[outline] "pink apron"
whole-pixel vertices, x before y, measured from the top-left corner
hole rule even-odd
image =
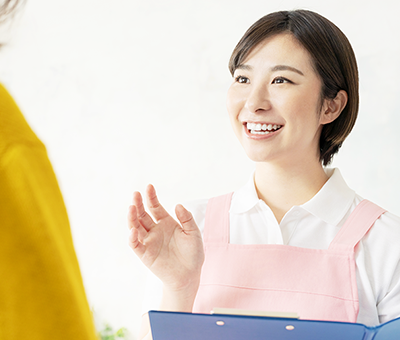
[[[301,319],[311,319],[350,322],[356,322],[359,309],[355,267],[354,248],[385,210],[366,200],[362,201],[352,213],[327,249],[310,249],[284,245],[238,245],[229,243],[229,211],[232,194],[211,198],[207,206],[204,233],[205,260],[202,270],[200,286],[194,305],[193,312],[208,313],[215,307],[284,312],[297,312]]]

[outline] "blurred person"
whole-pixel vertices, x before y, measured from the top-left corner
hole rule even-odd
[[[0,223],[1,227],[0,248],[0,339],[27,339],[34,340],[53,339],[84,340],[97,339],[91,314],[86,297],[79,267],[73,244],[67,213],[59,187],[44,145],[30,128],[16,104],[5,88],[0,83]],[[0,3],[0,22],[5,23],[14,13],[21,2],[10,0]]]

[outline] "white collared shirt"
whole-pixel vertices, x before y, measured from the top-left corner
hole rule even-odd
[[[263,201],[258,198],[254,183],[253,176],[246,185],[233,194],[230,212],[230,243],[237,244],[281,244],[314,249],[327,249],[335,236],[351,213],[362,198],[347,186],[338,169],[326,169],[329,179],[321,189],[311,200],[300,206],[293,206],[285,215],[279,224],[270,208]],[[400,317],[400,218],[386,212],[374,225],[358,245],[356,251],[356,270],[360,309],[357,322],[372,326],[395,318]],[[144,301],[145,311],[158,308],[162,292],[162,283],[157,279],[151,279],[148,285],[149,289]],[[184,206],[192,213],[199,228],[203,232],[206,208],[208,199],[189,202]]]

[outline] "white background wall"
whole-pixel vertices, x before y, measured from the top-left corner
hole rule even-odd
[[[345,32],[352,44],[359,62],[361,103],[359,118],[354,130],[332,165],[339,166],[349,185],[360,194],[399,215],[400,127],[400,24],[396,14],[400,7],[395,0],[322,1],[210,0],[195,1],[181,0],[116,0],[112,1],[86,0],[53,1],[49,0],[27,0],[27,4],[14,23],[7,46],[0,52],[0,79],[13,95],[37,134],[46,144],[63,192],[70,217],[74,240],[90,304],[95,311],[97,320],[110,322],[114,328],[127,327],[133,340],[138,330],[142,295],[145,285],[146,271],[127,246],[126,212],[134,190],[143,190],[148,182],[155,184],[162,202],[168,207],[190,199],[208,197],[236,189],[246,182],[253,168],[230,129],[225,107],[225,94],[231,80],[227,65],[231,51],[245,30],[260,17],[274,10],[301,8],[315,10],[334,22]]]

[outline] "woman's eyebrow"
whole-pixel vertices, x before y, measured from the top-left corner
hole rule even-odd
[[[245,70],[249,71],[253,69],[253,67],[249,65],[245,64],[239,64],[236,68],[236,69]]]
[[[286,70],[294,72],[299,74],[303,76],[305,75],[299,70],[293,67],[286,65],[277,65],[271,68],[272,73],[273,72],[278,71],[282,71]]]
[[[269,69],[272,71],[270,72],[281,71],[291,71],[299,74],[303,76],[304,76],[303,72],[291,66],[285,65],[277,65]],[[253,70],[253,67],[247,64],[241,64],[237,66],[236,69],[249,71]]]

